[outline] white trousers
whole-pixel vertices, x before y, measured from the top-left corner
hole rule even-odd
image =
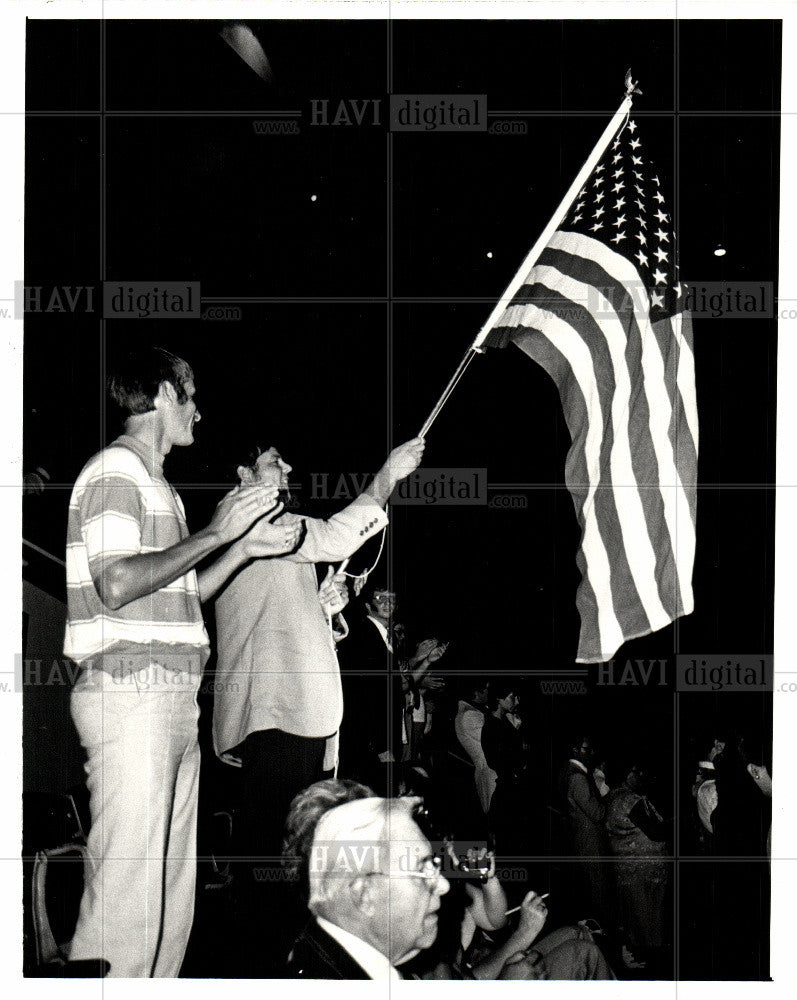
[[[111,977],[176,977],[180,970],[193,921],[196,874],[196,829],[200,754],[197,737],[197,693],[201,677],[166,671],[155,664],[121,680],[101,670],[89,670],[79,679],[71,696],[71,714],[88,757],[85,767],[90,798],[91,828],[87,841],[90,865],[69,959],[107,959]]]

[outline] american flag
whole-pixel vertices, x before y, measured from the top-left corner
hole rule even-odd
[[[557,386],[572,441],[565,465],[565,481],[573,499],[582,534],[577,559],[582,576],[576,599],[581,619],[577,663],[604,662],[627,640],[654,632],[693,610],[691,579],[694,560],[698,431],[692,332],[676,257],[673,221],[635,122],[630,119],[610,145],[512,301],[491,329],[486,346],[503,347],[512,342],[548,371]]]

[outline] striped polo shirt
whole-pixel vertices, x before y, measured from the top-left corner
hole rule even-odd
[[[123,677],[154,662],[172,670],[200,673],[209,655],[209,639],[202,619],[196,573],[193,569],[157,591],[134,600],[115,611],[103,605],[93,581],[105,566],[123,557],[164,550],[189,536],[182,501],[161,473],[159,458],[132,436],[123,435],[88,461],[76,481],[69,504],[66,565],[68,612],[63,653],[82,666],[97,666]]]

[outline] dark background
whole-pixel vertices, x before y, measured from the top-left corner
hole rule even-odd
[[[107,361],[134,342],[161,343],[187,358],[195,369],[201,416],[194,447],[170,454],[165,469],[184,499],[191,527],[204,525],[250,444],[276,445],[293,465],[294,492],[306,513],[324,516],[343,502],[312,498],[311,475],[375,471],[391,446],[415,434],[454,368],[556,206],[621,98],[628,65],[643,91],[632,112],[657,166],[678,222],[681,272],[686,281],[777,282],[780,22],[294,22],[252,22],[276,75],[267,86],[219,39],[217,22],[28,22],[25,284],[97,285],[100,280],[198,280],[204,297],[241,305],[239,321],[100,321],[98,314],[29,315],[25,323],[24,472],[43,465],[52,477],[44,494],[24,499],[25,539],[62,559],[70,488],[86,459],[121,430],[103,400]],[[445,671],[517,672],[573,667],[579,624],[575,606],[577,522],[561,476],[569,439],[555,388],[544,372],[513,348],[477,358],[429,435],[425,463],[430,467],[487,468],[490,485],[525,498],[525,509],[457,506],[393,507],[386,554],[373,579],[395,587],[411,635],[450,638]],[[673,695],[671,666],[675,653],[765,654],[773,649],[776,320],[695,320],[695,334],[700,450],[694,614],[651,636],[626,644],[617,660],[667,658],[669,683],[664,688],[600,689],[589,676],[589,697],[543,696],[528,677],[521,686],[540,755],[559,753],[565,731],[591,727],[609,752],[642,742],[659,764],[662,798],[675,804],[694,755],[704,756],[716,725],[770,733],[769,697]],[[387,133],[385,104],[388,93],[485,94],[490,111],[517,112],[527,135]],[[381,99],[383,124],[324,128],[310,123],[311,100]],[[28,548],[25,579],[63,600],[63,571]],[[251,124],[277,109],[298,111],[300,135],[257,135]]]

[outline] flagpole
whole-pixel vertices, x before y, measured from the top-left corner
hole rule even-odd
[[[464,373],[477,355],[485,352],[483,344],[496,322],[520,288],[553,234],[558,228],[585,182],[589,177],[631,109],[634,93],[641,93],[637,88],[629,70],[625,77],[626,95],[562,200],[556,211],[537,240],[462,359],[458,367],[417,435],[424,438]]]
[[[483,352],[471,347],[467,351],[454,374],[449,381],[445,389],[427,418],[418,434],[418,437],[424,438],[459,381],[472,361],[478,354]]]

